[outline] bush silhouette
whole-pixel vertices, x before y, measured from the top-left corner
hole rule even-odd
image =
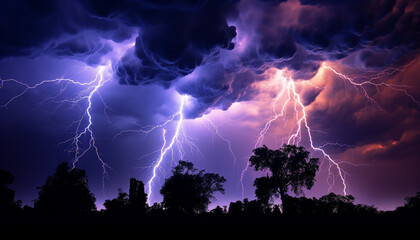
[[[210,213],[216,216],[220,216],[218,217],[224,216],[222,215],[226,213],[225,212],[223,208],[218,205],[215,208],[210,211]]]
[[[398,207],[396,210],[396,212],[403,215],[407,215],[411,216],[418,217],[420,216],[420,192],[417,192],[415,196],[406,197],[405,199],[406,203],[405,202],[404,206]]]
[[[371,206],[364,205],[360,204],[354,204],[354,197],[351,195],[342,196],[334,193],[330,193],[325,195],[318,199],[314,198],[298,197],[294,197],[286,196],[287,201],[288,205],[288,214],[297,215],[317,215],[321,216],[336,215],[344,216],[353,215],[370,215],[378,213],[377,209]]]
[[[118,197],[111,200],[105,200],[104,206],[107,212],[108,213],[114,215],[130,214],[131,215],[140,215],[145,214],[147,208],[146,199],[147,201],[147,196],[144,191],[144,185],[142,181],[139,181],[134,178],[130,178],[130,183],[129,194],[126,193],[119,189]]]
[[[334,193],[329,193],[329,194],[322,196],[319,200],[319,209],[322,213],[327,214],[347,214],[351,212],[355,212],[355,207],[354,202],[355,198],[351,195],[345,195],[347,196],[339,195],[338,195]]]
[[[240,201],[239,200],[235,202],[230,202],[228,212],[228,214],[234,216],[238,216],[242,214],[244,209],[244,204]]]
[[[319,205],[319,200],[315,198],[298,197],[294,197],[286,196],[288,205],[288,214],[295,215],[310,215],[315,214],[318,210]]]
[[[172,173],[174,174],[170,178],[166,179],[160,192],[163,196],[163,206],[169,211],[173,213],[201,213],[206,211],[209,204],[214,197],[213,194],[216,192],[224,193],[223,183],[226,181],[225,178],[213,173],[204,173],[204,170],[197,172],[197,169],[194,169],[193,163],[185,161],[179,161],[178,165],[173,168]]]
[[[85,171],[75,168],[71,170],[65,162],[58,165],[55,173],[47,178],[46,182],[43,186],[39,187],[39,196],[37,200],[35,200],[34,207],[37,213],[59,215],[74,215],[91,212],[96,210],[95,199],[94,195],[91,192],[88,187],[88,181],[86,177]]]
[[[407,197],[405,198],[406,202],[404,206],[407,208],[411,209],[417,212],[418,213],[420,213],[420,192],[417,192],[415,196]]]
[[[118,197],[111,200],[105,200],[104,204],[105,210],[106,208],[107,213],[114,215],[118,215],[127,214],[128,212],[128,208],[127,208],[129,200],[128,198],[128,194],[119,189],[119,192]]]

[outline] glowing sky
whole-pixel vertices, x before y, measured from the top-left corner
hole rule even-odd
[[[354,1],[314,0],[173,1],[155,0],[102,0],[46,1],[18,0],[0,2],[0,168],[10,171],[15,177],[16,198],[29,205],[37,196],[36,187],[42,185],[59,163],[65,161],[87,170],[90,186],[100,207],[104,200],[116,197],[119,187],[128,192],[129,178],[134,177],[148,183],[149,203],[162,201],[158,191],[178,159],[192,161],[197,168],[220,174],[226,178],[225,195],[216,195],[215,204],[226,205],[243,197],[254,198],[253,180],[260,174],[245,168],[253,148],[263,144],[275,149],[286,143],[302,145],[322,161],[315,185],[305,196],[319,197],[332,191],[354,195],[357,202],[376,206],[380,209],[391,209],[403,204],[404,198],[420,190],[420,164],[418,150],[420,142],[420,2],[405,0],[358,0]]]

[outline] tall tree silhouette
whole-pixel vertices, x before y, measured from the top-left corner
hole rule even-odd
[[[163,196],[163,206],[168,209],[168,211],[180,213],[201,213],[205,211],[213,198],[214,198],[213,194],[216,192],[224,193],[223,183],[226,181],[225,178],[217,174],[211,173],[204,173],[204,170],[198,171],[194,168],[193,163],[185,161],[179,161],[178,165],[172,169],[173,176],[165,180],[165,182],[160,192]]]
[[[7,185],[9,185],[13,183],[14,179],[13,175],[10,172],[3,170],[0,169],[0,216],[9,216],[17,213],[20,209],[21,202],[19,201],[15,201],[14,199],[15,195],[15,191],[7,187]]]
[[[71,170],[65,162],[58,165],[55,173],[47,178],[46,182],[43,186],[39,187],[39,196],[34,205],[35,210],[42,213],[51,214],[60,214],[71,215],[90,212],[96,210],[95,201],[96,200],[94,196],[88,188],[88,181],[86,177],[85,171],[75,168]]]
[[[147,203],[147,195],[144,190],[144,186],[143,182],[135,179],[136,178],[131,178],[130,181],[129,195],[128,204],[130,208],[130,210],[136,213],[145,213],[146,208],[147,206],[146,201]]]
[[[286,144],[277,150],[268,149],[265,145],[262,147],[254,149],[253,154],[250,158],[250,165],[253,166],[256,171],[270,170],[271,174],[267,174],[267,176],[255,179],[254,184],[256,188],[255,194],[258,200],[266,204],[275,197],[277,198],[280,196],[283,206],[283,211],[287,211],[287,203],[286,195],[290,187],[293,192],[297,194],[301,193],[301,188],[305,187],[310,190],[314,184],[316,171],[319,169],[319,159],[315,158],[309,158],[309,152],[304,149],[304,147],[298,147],[294,145],[286,145]]]

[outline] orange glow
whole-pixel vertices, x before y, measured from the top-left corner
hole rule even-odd
[[[368,153],[369,152],[377,150],[382,150],[386,148],[381,144],[370,144],[369,146],[368,144],[362,152],[364,154]]]

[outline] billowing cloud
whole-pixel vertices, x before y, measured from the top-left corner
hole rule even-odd
[[[137,85],[157,84],[165,88],[174,87],[182,94],[193,96],[195,104],[188,117],[194,118],[213,108],[228,109],[233,102],[252,98],[251,84],[262,79],[261,74],[271,67],[290,69],[295,79],[309,79],[315,76],[323,61],[338,61],[351,67],[379,71],[387,67],[396,67],[407,63],[415,56],[420,46],[420,2],[407,0],[340,1],[322,0],[292,0],[288,1],[226,0],[209,1],[205,0],[182,1],[120,0],[83,0],[64,2],[56,0],[40,1],[19,0],[2,2],[0,6],[0,30],[5,33],[0,38],[0,58],[19,56],[35,57],[44,54],[81,60],[91,65],[103,64],[105,56],[124,40],[135,39],[135,44],[118,58],[112,60],[115,78],[122,84]]]

